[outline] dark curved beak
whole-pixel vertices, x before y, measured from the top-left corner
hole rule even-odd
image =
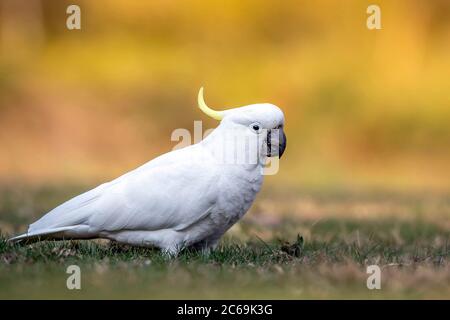
[[[282,134],[280,137],[279,148],[279,158],[281,158],[286,148],[287,142],[287,138],[284,132],[284,130],[281,130]]]

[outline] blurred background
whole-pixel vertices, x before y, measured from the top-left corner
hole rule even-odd
[[[205,86],[205,100],[217,109],[267,101],[279,105],[286,113],[286,128],[289,144],[278,175],[267,178],[267,188],[342,188],[448,192],[450,182],[450,1],[380,1],[382,30],[368,30],[366,25],[368,1],[315,1],[165,1],[124,1],[0,0],[0,184],[5,185],[93,185],[113,178],[171,149],[177,143],[170,140],[171,132],[178,127],[193,130],[193,120],[204,120],[204,130],[218,124],[201,114],[196,107],[196,96],[200,86]],[[72,3],[81,7],[81,30],[68,30],[66,9]]]

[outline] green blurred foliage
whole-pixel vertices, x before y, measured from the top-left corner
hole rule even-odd
[[[206,102],[218,109],[260,102],[273,102],[285,111],[289,144],[278,177],[267,179],[273,184],[327,186],[373,186],[387,188],[432,188],[449,190],[450,184],[450,1],[378,1],[382,11],[382,30],[368,30],[366,26],[366,9],[371,1],[198,1],[49,1],[2,0],[0,26],[0,180],[45,183],[52,181],[97,181],[111,178],[144,162],[174,146],[169,134],[178,127],[193,129],[193,120],[204,120],[204,129],[217,125],[196,110],[196,96],[199,86],[205,86]],[[66,30],[66,7],[73,2],[81,7],[82,30]]]

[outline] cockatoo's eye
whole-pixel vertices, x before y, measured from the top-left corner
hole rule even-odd
[[[263,130],[261,130],[261,125],[258,123],[254,123],[250,125],[251,128],[254,132],[259,133]]]

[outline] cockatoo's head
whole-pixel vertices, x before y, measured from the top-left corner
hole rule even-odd
[[[276,156],[281,157],[286,149],[287,140],[284,131],[284,115],[280,108],[272,104],[266,103],[256,104],[220,111],[213,110],[206,105],[203,98],[203,88],[201,88],[198,97],[198,103],[201,110],[209,116],[217,120],[221,121],[220,127],[235,132],[239,132],[239,136],[248,141],[257,140],[258,142],[259,154],[270,157]]]

